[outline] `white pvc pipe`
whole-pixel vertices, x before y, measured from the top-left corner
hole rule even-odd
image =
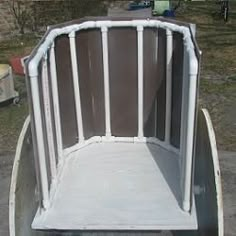
[[[193,72],[191,69],[191,64],[188,77],[189,81],[189,84],[187,88],[188,94],[187,99],[185,96],[186,101],[187,109],[186,107],[187,112],[184,114],[187,114],[186,121],[185,137],[182,154],[184,159],[185,159],[184,164],[184,173],[185,173],[183,185],[183,210],[188,211],[190,210],[191,194],[192,175],[192,171],[193,151],[194,131],[195,117],[196,99],[197,85],[197,75],[194,70]]]
[[[75,32],[73,32],[69,35],[70,43],[70,49],[72,68],[73,80],[74,96],[75,100],[75,104],[77,120],[77,130],[79,139],[78,142],[83,142],[84,140],[83,123],[82,116],[81,101],[79,85],[79,76],[78,72],[79,70],[77,61],[76,48],[76,43]]]
[[[186,135],[187,125],[186,127],[187,121],[187,103],[188,93],[189,73],[189,60],[188,55],[186,49],[186,45],[184,45],[183,64],[183,73],[182,90],[181,115],[181,119],[180,142],[180,158],[179,162],[181,173],[181,187],[182,193],[184,192],[184,188],[185,170],[185,155],[184,151],[186,147]]]
[[[171,128],[171,120],[172,100],[172,64],[173,44],[173,38],[172,33],[170,30],[166,30],[166,105],[165,124],[165,141],[167,144],[168,145],[170,144]]]
[[[124,143],[148,143],[155,144],[171,152],[176,154],[178,156],[180,155],[179,150],[173,146],[169,145],[168,147],[166,144],[166,143],[154,137],[144,137],[141,139],[137,137],[116,137],[112,136],[108,140],[106,136],[94,136],[86,140],[82,143],[78,143],[70,147],[64,149],[63,152],[65,157],[69,156],[71,153],[76,151],[80,149],[81,148],[83,148],[88,145],[95,143],[117,143],[115,142]]]
[[[49,187],[47,175],[46,159],[44,141],[41,110],[40,106],[40,102],[39,97],[40,99],[38,84],[38,78],[36,77],[31,77],[30,83],[32,95],[33,110],[34,116],[34,121],[36,132],[36,141],[38,154],[39,170],[41,187],[42,195],[42,204],[43,208],[47,209],[49,206],[49,194],[48,185]]]
[[[107,27],[103,27],[101,28],[102,36],[102,44],[103,58],[103,62],[104,80],[104,88],[105,106],[105,129],[106,135],[107,137],[111,137],[111,128],[110,109],[110,96],[109,77],[109,69],[108,50],[108,36],[107,38],[108,31]]]
[[[62,158],[63,153],[62,152],[63,148],[62,141],[61,120],[59,101],[58,89],[57,76],[56,67],[55,52],[54,43],[53,43],[50,50],[50,64],[51,82],[52,89],[53,107],[55,123],[56,136],[58,153],[58,162],[59,160],[59,163]]]
[[[190,31],[188,27],[184,26],[180,26],[172,23],[159,21],[160,20],[152,20],[146,19],[148,20],[141,20],[119,21],[88,21],[80,24],[76,24],[60,28],[52,29],[46,37],[45,40],[37,50],[36,54],[34,56],[31,60],[29,64],[29,73],[30,77],[38,75],[37,66],[40,61],[42,57],[46,52],[54,40],[58,35],[67,34],[71,33],[73,31],[77,31],[85,29],[93,28],[122,27],[136,27],[140,26],[147,27],[154,27],[158,28],[167,29],[183,34],[184,40],[188,46],[188,50],[191,58],[195,59],[195,53]],[[193,69],[198,67],[196,63],[192,63]]]
[[[198,75],[190,75],[189,96],[188,108],[187,129],[186,139],[185,158],[185,177],[184,186],[183,191],[184,189],[183,204],[183,208],[185,211],[189,211],[190,209],[191,190],[192,176],[192,170],[193,150],[194,130],[195,112],[196,96],[197,76]]]
[[[156,92],[155,99],[154,110],[155,116],[154,114],[155,123],[154,127],[155,129],[154,136],[157,137],[157,94]],[[155,40],[156,38],[155,46],[156,44],[155,53],[155,62],[157,66],[158,64],[158,29],[156,29],[156,37]]]
[[[42,85],[43,95],[44,111],[45,117],[46,131],[48,146],[49,155],[50,169],[52,181],[53,183],[56,179],[56,161],[54,145],[54,139],[52,125],[52,120],[51,107],[50,100],[49,83],[48,78],[47,59],[47,54],[44,58],[43,62],[42,73]]]
[[[143,138],[144,135],[143,130],[143,26],[138,26],[137,29],[137,35],[138,53],[138,136],[139,138]]]

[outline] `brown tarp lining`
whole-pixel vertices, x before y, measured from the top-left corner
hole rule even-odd
[[[157,94],[157,128],[156,133],[157,138],[163,141],[164,141],[165,135],[165,128],[166,100],[166,31],[162,29],[159,29],[158,32],[159,37],[158,38],[158,66],[157,77],[158,75],[161,79],[162,78],[160,87],[159,88]]]
[[[111,125],[112,135],[117,136],[131,137],[137,136],[138,130],[138,100],[137,33],[135,29],[131,28],[118,28],[109,30],[108,37],[110,93]],[[94,29],[79,31],[76,36],[77,54],[81,100],[84,134],[86,139],[95,135],[105,135],[105,119],[103,63],[101,33],[98,29]],[[144,132],[145,136],[150,137],[156,136],[164,141],[165,125],[165,111],[166,51],[166,34],[165,30],[159,29],[144,29],[144,111],[143,115],[144,121]],[[70,146],[76,143],[78,134],[77,131],[73,84],[69,42],[68,36],[64,35],[57,38],[55,46],[59,95],[63,141],[64,147]],[[173,73],[172,100],[171,142],[174,146],[179,147],[180,137],[181,103],[182,92],[183,58],[183,43],[182,36],[178,33],[174,33],[173,42],[173,64],[172,69]],[[157,111],[157,122],[155,125],[155,108]]]
[[[101,35],[100,30],[94,29],[96,30],[85,30],[78,32],[76,37],[77,53],[77,58],[79,77],[79,82],[81,99],[82,115],[84,131],[84,135],[86,139],[95,136],[103,136],[105,133],[105,119],[104,96],[103,66],[102,50],[102,46]]]
[[[182,91],[183,69],[183,38],[182,34],[174,32],[173,35],[173,51],[172,72],[172,106],[171,119],[172,117],[171,124],[171,144],[178,148],[179,148],[180,144],[180,135],[181,117],[181,113]]]
[[[110,78],[110,84],[111,118],[111,127],[112,135],[117,136],[128,136],[132,137],[137,136],[138,128],[138,92],[137,69],[137,43],[136,30],[131,28],[119,28],[117,29],[110,29],[108,37],[109,62]]]
[[[57,72],[58,87],[59,99],[60,112],[61,116],[62,138],[63,142],[63,146],[66,147],[70,146],[76,143],[78,139],[77,126],[75,109],[75,105],[73,88],[72,71],[70,51],[69,38],[67,35],[62,35],[57,37],[55,41],[55,53]]]

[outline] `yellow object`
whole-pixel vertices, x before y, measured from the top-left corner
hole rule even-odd
[[[6,64],[0,64],[0,103],[6,101],[10,99],[14,99],[13,102],[14,103],[18,103],[19,99],[19,94],[14,89],[14,83],[12,73],[12,69],[10,65]]]
[[[1,79],[7,75],[9,73],[10,67],[8,64],[0,64],[0,79]]]

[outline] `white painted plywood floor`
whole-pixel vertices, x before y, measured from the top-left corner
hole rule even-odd
[[[37,214],[32,225],[34,229],[69,229],[78,230],[82,229],[95,230],[113,230],[117,229],[124,230],[135,230],[197,229],[197,224],[195,208],[191,214],[183,212],[180,207],[180,196],[178,158],[174,153],[169,152],[158,146],[153,144],[133,143],[95,143],[87,146],[73,153],[67,158],[57,190],[50,209],[38,216]]]

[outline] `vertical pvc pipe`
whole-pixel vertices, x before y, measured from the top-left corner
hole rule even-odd
[[[52,182],[55,181],[56,177],[56,161],[54,145],[54,139],[52,125],[52,118],[50,100],[49,83],[48,78],[47,59],[47,53],[43,60],[42,77],[42,86],[43,94],[44,112],[45,116],[46,130],[48,146],[49,155],[50,169],[51,174]]]
[[[186,95],[182,103],[184,107],[183,116],[183,120],[181,120],[181,125],[184,124],[182,129],[181,142],[181,154],[183,159],[182,166],[184,175],[182,178],[183,183],[182,188],[183,194],[182,205],[184,211],[189,211],[190,209],[191,196],[192,174],[193,149],[194,134],[195,114],[196,101],[197,83],[197,72],[196,66],[191,65],[191,63],[196,63],[194,59],[189,56],[185,63],[190,62],[188,66],[188,75],[183,79],[188,80],[188,83],[185,81],[183,89],[187,89],[185,90],[188,91],[187,97]],[[194,71],[191,71],[193,67]]]
[[[139,26],[137,27],[137,31],[138,57],[138,136],[139,138],[143,138],[143,98],[143,26]]]
[[[173,36],[171,31],[167,29],[166,32],[166,51],[167,49],[166,54],[166,106],[165,125],[165,141],[168,146],[170,144],[171,126],[171,118],[172,98],[172,64],[173,44]]]
[[[56,137],[57,141],[58,157],[58,159],[59,163],[62,158],[63,152],[62,138],[61,123],[60,109],[59,104],[58,86],[57,79],[56,65],[55,54],[55,52],[54,43],[53,43],[50,50],[50,64],[51,82],[52,90],[53,106],[55,123]]]
[[[155,118],[155,123],[154,127],[155,129],[154,136],[157,137],[157,94],[156,94],[154,107],[155,105],[154,110],[155,116],[154,114]],[[155,62],[157,66],[158,64],[158,27],[156,30],[156,40],[155,45],[156,43],[155,54]]]
[[[191,190],[192,176],[192,170],[193,150],[194,130],[195,113],[196,95],[197,75],[190,75],[189,80],[190,78],[189,89],[189,95],[188,108],[187,127],[185,153],[185,175],[183,193],[184,191],[183,202],[183,208],[185,211],[189,211],[190,209]]]
[[[187,125],[186,127],[187,121],[187,108],[188,92],[189,72],[189,59],[186,45],[184,45],[184,49],[183,68],[183,75],[182,88],[181,117],[181,122],[180,141],[180,160],[181,179],[181,186],[182,194],[184,191],[185,171],[185,166],[186,162],[185,158],[186,138],[186,133]]]
[[[78,70],[79,70],[77,62],[76,47],[76,42],[75,33],[74,31],[69,34],[70,44],[70,50],[72,67],[73,81],[74,93],[76,110],[77,122],[77,126],[78,130],[77,130],[79,138],[79,142],[83,142],[84,140],[83,124],[82,117],[81,102],[79,84],[79,75]]]
[[[104,88],[105,106],[105,115],[106,137],[110,137],[111,135],[111,128],[110,109],[110,97],[109,78],[109,70],[108,51],[108,38],[107,33],[108,35],[108,31],[107,27],[103,26],[101,29],[102,35],[102,44],[103,58],[103,62],[104,80]]]
[[[30,83],[32,95],[33,110],[36,133],[36,141],[38,153],[39,170],[41,186],[42,196],[42,204],[43,208],[47,209],[49,206],[49,194],[48,185],[49,187],[47,175],[46,159],[44,141],[41,110],[39,97],[40,97],[39,93],[38,82],[38,76],[34,76],[29,79],[31,79]]]

